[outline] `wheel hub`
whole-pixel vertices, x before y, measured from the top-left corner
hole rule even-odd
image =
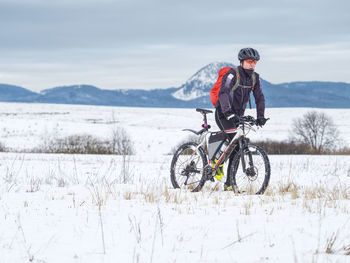
[[[194,161],[191,161],[191,163],[186,165],[186,167],[181,171],[181,175],[183,176],[187,176],[188,177],[192,174],[201,172],[197,170],[196,167],[196,166]]]
[[[248,167],[246,170],[246,174],[250,181],[255,181],[257,179],[258,175],[258,171],[256,167],[254,166],[250,166],[252,167]]]

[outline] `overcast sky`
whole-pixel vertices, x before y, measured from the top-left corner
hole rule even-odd
[[[350,82],[350,0],[294,0],[240,1],[224,0],[220,1],[204,0],[199,1],[167,0],[76,0],[72,1],[64,0],[0,0],[0,83],[14,84],[36,91],[62,85],[83,84],[91,84],[104,89],[147,89],[177,87],[183,83],[200,68],[214,61],[227,61],[238,65],[237,54],[240,48],[250,46],[258,49],[262,58],[256,69],[264,79],[273,83],[316,80]]]

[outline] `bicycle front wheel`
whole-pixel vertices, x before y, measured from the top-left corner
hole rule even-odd
[[[171,172],[170,170],[171,181],[174,188],[188,189],[194,192],[199,191],[203,186],[205,182],[204,175],[204,169],[207,164],[206,156],[204,150],[200,147],[198,147],[198,144],[194,142],[189,142],[180,146],[174,155],[171,164]]]
[[[263,194],[265,191],[269,183],[271,170],[270,169],[270,163],[267,155],[265,151],[260,147],[249,143],[243,151],[245,166],[247,171],[243,171],[242,160],[242,153],[239,151],[235,156],[229,168],[229,174],[231,182],[232,187],[236,193],[257,194]]]

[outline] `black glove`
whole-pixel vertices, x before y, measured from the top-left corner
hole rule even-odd
[[[257,125],[261,127],[264,126],[267,120],[266,118],[262,117],[258,117],[257,120]]]
[[[237,126],[239,122],[239,117],[237,115],[233,114],[232,114],[228,116],[227,115],[226,119],[232,122],[233,122],[234,125]]]

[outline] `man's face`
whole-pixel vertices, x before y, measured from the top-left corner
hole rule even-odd
[[[249,60],[244,60],[242,64],[242,66],[244,69],[253,70],[254,70],[257,63],[257,60],[247,59]]]

